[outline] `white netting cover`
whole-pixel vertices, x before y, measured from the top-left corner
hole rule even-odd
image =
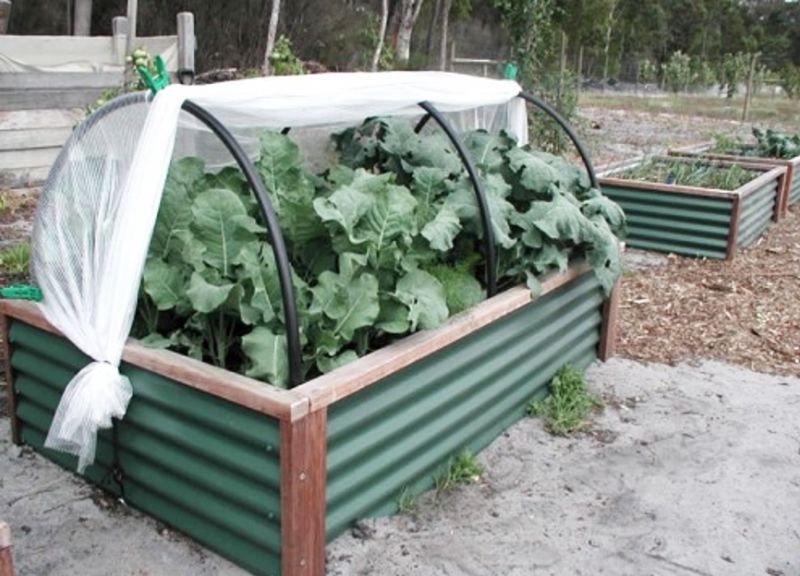
[[[110,427],[112,418],[123,418],[132,394],[130,381],[118,371],[122,352],[133,322],[141,277],[167,173],[180,127],[179,152],[197,153],[197,135],[208,136],[207,130],[180,110],[186,98],[208,110],[235,134],[249,153],[259,131],[288,127],[306,128],[353,124],[373,116],[421,116],[420,102],[431,102],[460,130],[484,128],[490,131],[506,128],[522,143],[527,142],[527,119],[524,102],[517,98],[521,88],[514,82],[435,72],[333,74],[255,79],[201,86],[170,86],[151,99],[144,94],[130,95],[113,101],[76,129],[53,168],[41,194],[33,236],[33,273],[44,295],[41,307],[46,318],[93,360],[70,381],[60,401],[46,441],[46,446],[78,455],[81,473],[94,459],[97,430]]]

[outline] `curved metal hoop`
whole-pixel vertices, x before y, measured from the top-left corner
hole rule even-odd
[[[430,103],[426,101],[418,104],[427,113],[416,126],[415,131],[419,132],[432,117],[446,134],[455,148],[469,176],[476,194],[484,235],[484,248],[486,255],[486,262],[485,271],[487,291],[487,297],[493,297],[497,291],[497,259],[495,241],[491,218],[491,214],[482,181],[469,153],[465,149],[460,139],[446,118]]]
[[[253,190],[267,224],[267,232],[275,257],[282,300],[287,337],[289,364],[289,388],[302,384],[302,361],[296,303],[294,293],[290,265],[285,243],[277,217],[265,187],[253,164],[236,139],[219,120],[206,110],[190,100],[186,100],[181,107],[208,127],[222,142],[234,158]]]
[[[523,91],[519,93],[519,97],[540,109],[553,118],[566,133],[575,146],[586,168],[590,182],[592,187],[599,188],[597,177],[589,155],[575,133],[563,117],[552,107],[534,95]]]

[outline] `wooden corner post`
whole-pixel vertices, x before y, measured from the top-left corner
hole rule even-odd
[[[8,525],[0,519],[0,576],[14,576],[14,570],[11,550],[11,532]]]
[[[603,306],[600,339],[598,347],[598,358],[604,362],[616,355],[616,346],[618,327],[618,319],[622,278],[619,278],[616,282]]]
[[[4,314],[2,309],[0,309],[0,340],[0,351],[2,354],[4,376],[6,387],[6,396],[7,414],[11,423],[11,439],[14,444],[20,444],[20,440],[17,420],[16,415],[16,408],[14,382],[11,364],[10,325],[8,317]]]
[[[739,193],[733,197],[733,200],[729,228],[729,232],[727,240],[726,253],[726,260],[733,260],[736,250],[742,197]]]
[[[309,413],[298,420],[282,420],[280,429],[281,517],[281,560],[283,576],[324,576],[325,571],[326,445],[327,410],[323,408]]]

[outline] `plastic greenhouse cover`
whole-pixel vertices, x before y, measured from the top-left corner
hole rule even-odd
[[[112,426],[112,418],[123,418],[132,394],[130,381],[118,371],[123,348],[132,326],[143,269],[173,151],[183,102],[188,99],[212,112],[230,131],[356,123],[373,116],[420,116],[419,102],[429,101],[461,128],[507,129],[522,142],[527,142],[527,115],[517,82],[437,72],[391,72],[331,74],[251,79],[203,86],[169,86],[150,99],[143,93],[117,98],[76,129],[53,167],[41,195],[33,236],[33,270],[44,296],[41,307],[46,318],[93,360],[66,386],[47,437],[46,446],[78,455],[79,473],[94,461],[97,430]]]

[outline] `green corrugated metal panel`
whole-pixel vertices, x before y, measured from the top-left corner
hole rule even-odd
[[[557,369],[568,362],[584,368],[596,358],[603,295],[594,276],[590,272],[579,279],[388,378],[330,407],[328,418],[327,497],[327,537],[332,539],[357,518],[395,511],[397,499],[403,489],[415,494],[433,485],[431,475],[455,453],[466,446],[477,452],[524,414],[526,402],[534,396],[544,394],[547,384]]]
[[[628,228],[627,245],[634,248],[674,253],[696,257],[725,258],[733,200],[726,197],[714,198],[638,189],[604,186],[603,191],[610,198],[620,204],[627,216]]]
[[[736,242],[738,247],[747,247],[756,241],[768,228],[773,217],[777,198],[778,181],[773,181],[743,197],[741,203],[738,229]]]
[[[118,425],[119,462],[125,473],[125,498],[128,503],[185,533],[252,572],[260,574],[280,574],[280,506],[279,423],[274,419],[124,363],[121,371],[130,378],[134,391],[126,416]],[[23,440],[59,464],[75,470],[75,458],[43,447],[45,437],[62,391],[72,376],[88,362],[88,358],[65,340],[19,322],[12,322],[10,336],[20,432]],[[87,469],[86,477],[107,490],[119,493],[110,476],[113,455],[110,430],[99,434],[96,463]]]
[[[788,201],[788,205],[792,205],[800,201],[800,166],[797,166],[794,171],[789,193]]]

